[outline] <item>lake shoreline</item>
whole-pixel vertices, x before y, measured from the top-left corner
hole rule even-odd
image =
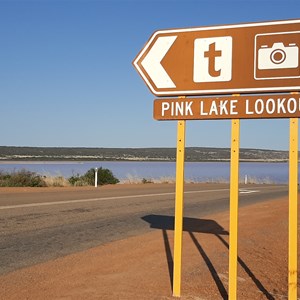
[[[116,178],[123,182],[133,183],[146,182],[174,182],[176,177],[176,162],[121,161],[4,161],[0,161],[0,172],[5,173],[17,172],[21,170],[30,171],[45,177],[61,177],[68,178],[85,174],[88,170],[102,167],[111,171]],[[244,180],[246,175],[249,182],[262,183],[288,183],[288,162],[273,162],[250,162],[240,161],[240,170],[239,174],[240,180]],[[230,176],[230,162],[185,162],[185,180],[188,182],[229,182]]]
[[[73,164],[77,163],[80,164],[88,162],[97,162],[101,163],[106,162],[130,162],[128,163],[134,162],[145,163],[149,162],[166,163],[176,163],[176,160],[120,160],[83,160],[1,160],[0,158],[0,165],[3,164],[3,165],[8,164]],[[286,159],[267,159],[269,160],[261,159],[256,159],[252,160],[248,159],[240,159],[239,162],[242,163],[286,163],[289,161]],[[209,160],[193,161],[185,160],[185,163],[229,163],[231,159],[223,159],[221,160]]]

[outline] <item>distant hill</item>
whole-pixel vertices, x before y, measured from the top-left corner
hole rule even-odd
[[[59,160],[68,161],[87,161],[91,160],[96,161],[176,161],[176,148],[96,148],[42,147],[20,147],[0,146],[0,161],[55,161]],[[230,149],[228,148],[186,147],[185,153],[186,161],[191,162],[222,161],[230,161]],[[255,161],[280,162],[288,160],[288,151],[283,151],[256,149],[240,149],[240,161]]]

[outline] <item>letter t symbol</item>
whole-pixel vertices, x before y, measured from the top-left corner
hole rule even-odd
[[[215,67],[215,61],[216,57],[220,57],[222,53],[221,51],[216,51],[215,47],[215,43],[213,43],[209,45],[209,50],[204,52],[204,56],[209,59],[209,68],[208,73],[209,71],[210,76],[215,77],[216,77],[220,76],[221,70],[216,70]]]

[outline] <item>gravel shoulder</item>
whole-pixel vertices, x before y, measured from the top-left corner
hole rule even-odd
[[[2,299],[119,299],[125,300],[138,299],[172,299],[172,273],[173,231],[164,226],[160,226],[160,220],[151,220],[159,223],[151,225],[157,229],[150,233],[110,243],[85,251],[16,271],[0,277],[0,294]],[[287,299],[288,285],[288,198],[283,198],[260,204],[255,204],[239,209],[239,220],[238,299]],[[204,219],[186,219],[183,237],[182,299],[187,300],[193,299],[197,300],[204,299],[210,300],[227,299],[228,279],[228,243],[229,213],[225,212],[208,216]]]

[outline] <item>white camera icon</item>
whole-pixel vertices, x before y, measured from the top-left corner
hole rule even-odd
[[[272,47],[268,47],[267,45],[262,45],[258,52],[258,70],[273,69],[282,69],[297,68],[299,64],[299,47],[294,43],[290,43],[287,47],[281,42],[277,42],[279,43],[274,43]]]

